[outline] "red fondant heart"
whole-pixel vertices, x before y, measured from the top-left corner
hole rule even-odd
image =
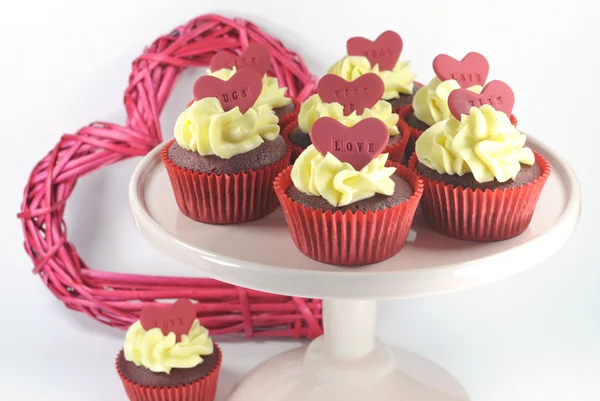
[[[514,94],[511,88],[505,83],[499,80],[495,80],[490,82],[485,86],[480,94],[475,93],[467,89],[458,89],[451,92],[448,99],[448,103],[449,109],[453,116],[459,120],[462,114],[469,114],[470,107],[480,107],[486,104],[490,105],[496,110],[504,112],[507,116],[511,115],[514,103]]]
[[[262,76],[266,73],[271,63],[271,55],[269,49],[264,45],[260,43],[252,43],[246,47],[246,48],[239,56],[225,51],[217,53],[211,60],[210,65],[211,72],[217,71],[223,68],[231,69],[235,66],[237,71],[247,68],[252,68]]]
[[[149,305],[143,308],[140,315],[140,321],[142,326],[146,331],[155,328],[160,328],[163,334],[167,335],[171,332],[175,333],[178,342],[182,335],[188,333],[193,322],[196,317],[196,312],[193,303],[187,299],[180,299],[170,306]]]
[[[457,81],[461,88],[467,88],[476,85],[484,85],[489,72],[489,64],[486,58],[481,54],[474,52],[470,52],[459,61],[450,56],[443,54],[437,55],[433,61],[433,68],[438,78],[443,81],[453,79]]]
[[[395,31],[385,31],[374,41],[361,37],[356,37],[350,38],[347,42],[347,53],[351,56],[366,56],[372,65],[378,64],[380,70],[392,70],[399,58],[403,47],[403,43],[401,38]]]
[[[362,114],[365,108],[370,108],[380,100],[385,88],[384,84],[380,77],[372,72],[359,77],[353,81],[349,82],[342,78],[332,74],[328,74],[322,77],[318,83],[317,92],[322,101],[328,103],[340,103],[344,108],[344,115],[350,115],[354,110],[358,115]]]
[[[229,111],[235,107],[239,107],[241,113],[244,113],[252,107],[262,90],[262,76],[252,69],[244,69],[235,73],[229,80],[225,81],[212,76],[203,76],[197,79],[193,88],[193,94],[196,101],[208,97],[216,97],[225,111]]]
[[[367,118],[359,122],[355,125],[351,127],[347,127],[333,118],[327,117],[323,117],[316,120],[312,127],[310,135],[312,143],[319,152],[325,155],[329,152],[339,160],[351,164],[358,172],[385,149],[389,140],[389,134],[386,125],[380,120],[376,118]]]

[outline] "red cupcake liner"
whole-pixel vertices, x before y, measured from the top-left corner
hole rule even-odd
[[[421,203],[421,209],[427,223],[435,230],[447,236],[464,240],[479,241],[497,241],[512,238],[522,233],[529,225],[541,192],[551,171],[551,165],[539,154],[534,151],[536,163],[540,166],[542,172],[541,176],[532,182],[512,189],[481,190],[465,189],[427,178],[421,175],[424,185],[424,191]],[[417,158],[413,153],[408,166],[416,172]]]
[[[398,108],[397,113],[399,117],[398,126],[400,130],[403,135],[409,135],[413,143],[415,142],[423,131],[417,129],[409,125],[406,121],[407,117],[414,112],[413,105],[407,105]]]
[[[151,387],[139,385],[125,377],[119,368],[118,361],[119,356],[117,356],[116,368],[123,384],[127,395],[130,401],[213,401],[216,393],[217,385],[222,359],[222,354],[220,348],[215,343],[215,350],[219,355],[217,364],[211,372],[202,378],[189,384],[185,385],[170,387]]]
[[[303,254],[317,261],[333,265],[356,266],[375,263],[390,258],[401,250],[406,241],[416,209],[423,192],[423,183],[415,172],[394,162],[388,162],[387,166],[398,168],[396,173],[413,187],[414,193],[407,201],[383,210],[360,212],[323,211],[299,204],[288,197],[286,191],[292,184],[291,174],[292,166],[280,173],[274,184],[275,191],[282,206],[292,238],[296,246]]]
[[[405,153],[406,155],[406,159],[409,159],[415,150],[415,144],[417,140],[423,132],[422,130],[416,128],[411,126],[407,123],[406,118],[414,112],[413,105],[409,105],[400,107],[396,110],[399,117],[398,125],[399,129],[403,135],[408,135],[409,138]],[[512,113],[509,118],[512,124],[516,127],[518,122],[517,118],[516,118]]]
[[[298,120],[289,123],[285,128],[282,134],[283,138],[286,140],[291,149],[290,163],[293,164],[295,161],[304,150],[303,148],[299,146],[292,142],[290,137],[291,133],[298,125]]]
[[[405,151],[407,146],[410,139],[410,135],[403,133],[401,130],[399,134],[401,137],[401,139],[395,143],[391,145],[387,146],[383,153],[389,153],[388,160],[393,161],[398,163],[402,163],[405,157]],[[398,127],[399,131],[400,129],[399,125]]]
[[[287,126],[287,125],[294,121],[298,122],[297,121],[297,118],[299,114],[300,108],[300,103],[294,98],[292,98],[292,101],[295,106],[294,110],[291,112],[283,116],[279,119],[279,123],[280,129],[282,132]]]
[[[274,211],[278,206],[277,198],[272,187],[273,181],[282,170],[288,165],[291,152],[289,148],[285,156],[278,161],[262,168],[233,174],[220,174],[195,172],[176,165],[167,157],[167,152],[174,140],[170,140],[163,148],[161,152],[161,157],[168,173],[178,206],[182,213],[193,220],[214,224],[237,224],[252,221],[263,217]]]

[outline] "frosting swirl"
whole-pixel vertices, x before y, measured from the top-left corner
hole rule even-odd
[[[185,149],[198,152],[201,156],[216,155],[224,159],[228,159],[238,154],[246,153],[258,147],[266,140],[274,140],[279,134],[278,118],[268,105],[251,108],[243,115],[237,107],[225,112],[217,98],[204,98],[191,104],[177,119],[174,130],[175,138],[178,144]]]
[[[297,159],[292,169],[291,178],[296,188],[309,195],[316,196],[321,196],[334,206],[338,207],[345,206],[358,201],[372,197],[377,193],[387,195],[392,195],[396,185],[390,177],[396,170],[392,167],[384,167],[389,154],[381,154],[359,171],[355,170],[353,166],[346,162],[342,162],[330,153],[324,156],[311,144]]]
[[[172,368],[192,368],[204,362],[201,356],[211,355],[214,351],[214,346],[207,329],[199,324],[199,320],[195,319],[187,335],[182,335],[180,341],[176,342],[176,335],[172,332],[165,336],[159,327],[146,331],[138,320],[127,331],[123,350],[125,359],[133,363],[137,366],[143,366],[153,372],[160,372],[169,374]]]
[[[268,105],[272,108],[278,108],[287,106],[292,102],[291,98],[285,96],[287,89],[286,87],[280,88],[278,84],[278,80],[276,78],[265,75],[262,80],[263,86],[260,94],[254,105],[255,108],[264,105]],[[236,70],[235,67],[232,69],[223,68],[214,72],[207,70],[207,75],[213,76],[223,80],[228,80],[235,74]]]
[[[461,88],[457,81],[452,80],[441,81],[438,77],[434,77],[427,85],[420,88],[414,96],[413,101],[414,114],[419,120],[431,126],[440,121],[450,118],[451,114],[448,105],[448,97],[452,91]],[[476,93],[481,93],[482,86],[477,85],[467,88]]]
[[[384,81],[385,89],[381,99],[387,100],[399,97],[399,93],[406,94],[413,94],[414,78],[417,76],[410,71],[410,62],[404,62],[398,61],[392,70],[388,70],[380,71],[378,64],[371,66],[370,62],[365,56],[348,56],[346,55],[329,69],[328,73],[337,75],[349,81],[351,81],[367,73],[375,73]]]
[[[386,124],[390,135],[394,136],[399,134],[397,123],[399,118],[397,114],[393,112],[391,104],[384,101],[378,101],[374,106],[369,109],[365,108],[362,114],[357,116],[356,111],[345,117],[343,113],[343,106],[338,103],[324,103],[316,93],[310,97],[301,105],[298,117],[298,123],[301,130],[306,133],[309,133],[314,123],[318,118],[325,117],[331,117],[349,127],[353,126],[363,119],[372,117],[377,118]]]
[[[508,117],[505,113],[497,111],[489,105],[484,105],[479,108],[472,106],[468,115],[463,115],[460,122],[453,117],[435,124],[424,132],[416,142],[416,153],[420,162],[439,173],[463,175],[471,171],[476,180],[481,183],[492,181],[505,182],[516,177],[521,168],[521,164],[533,165],[535,161],[534,153],[528,148],[524,147],[526,136],[521,134],[511,123]]]

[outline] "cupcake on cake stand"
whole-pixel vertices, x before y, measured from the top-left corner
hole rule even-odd
[[[497,281],[524,270],[547,258],[565,242],[576,227],[580,215],[581,195],[579,184],[572,170],[560,156],[529,136],[529,147],[544,155],[553,168],[530,225],[523,234],[506,241],[479,243],[452,239],[430,230],[417,210],[409,241],[399,254],[381,263],[355,268],[337,267],[316,262],[300,253],[294,245],[282,212],[278,210],[265,218],[247,224],[222,226],[198,223],[186,217],[178,210],[166,171],[160,159],[161,145],[148,154],[134,171],[130,186],[130,202],[136,225],[144,237],[159,250],[207,275],[229,283],[267,292],[324,299],[324,335],[305,347],[283,353],[263,362],[247,375],[229,397],[229,401],[354,401],[375,400],[379,401],[416,400],[438,401],[469,400],[468,394],[449,373],[433,363],[410,353],[389,347],[375,337],[376,300],[419,297],[461,290]]]

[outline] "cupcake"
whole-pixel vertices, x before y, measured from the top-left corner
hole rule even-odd
[[[489,69],[489,63],[483,55],[472,51],[459,61],[445,54],[438,55],[433,61],[433,68],[436,75],[429,83],[418,90],[412,101],[412,105],[408,105],[399,111],[400,121],[400,128],[403,133],[411,136],[407,148],[407,156],[411,155],[414,149],[414,143],[422,132],[438,122],[448,119],[451,115],[448,105],[449,94],[456,89],[465,88],[476,93],[480,93],[488,75]]]
[[[226,81],[210,76],[199,77],[194,86],[194,101],[178,118],[174,128],[175,139],[168,142],[160,154],[168,173],[179,209],[188,217],[201,222],[217,224],[230,224],[247,222],[263,217],[275,209],[278,203],[271,184],[278,173],[288,165],[291,151],[281,135],[277,117],[269,105],[255,106],[262,88],[262,80],[260,75],[252,69],[242,69]]]
[[[414,82],[415,74],[410,71],[410,62],[403,62],[399,60],[403,45],[402,39],[395,31],[385,31],[374,42],[365,38],[357,37],[350,38],[347,42],[347,55],[337,62],[329,69],[328,73],[340,76],[350,82],[367,73],[374,73],[381,77],[385,85],[385,90],[382,95],[381,99],[388,101],[395,109],[412,103],[413,97],[420,85]]]
[[[299,109],[299,104],[293,99],[286,96],[287,88],[279,86],[277,78],[271,77],[266,74],[271,65],[271,55],[269,49],[264,45],[260,43],[252,43],[239,55],[235,55],[229,52],[221,52],[216,54],[211,60],[210,67],[207,71],[207,75],[216,77],[222,80],[229,80],[239,69],[251,68],[258,72],[262,77],[262,89],[258,98],[255,103],[254,107],[259,107],[263,105],[267,105],[272,108],[279,120],[279,124],[282,129],[290,122],[296,119]]]
[[[384,153],[389,137],[387,126],[377,118],[367,118],[350,127],[330,117],[321,117],[313,125],[311,131],[312,144],[305,149],[295,162],[278,176],[274,184],[275,190],[283,209],[294,243],[301,252],[311,258],[324,263],[346,266],[371,264],[390,258],[404,246],[418,202],[422,194],[422,184],[416,173],[394,162],[388,161],[388,154]]]
[[[436,123],[425,131],[416,142],[416,152],[410,160],[409,167],[417,171],[424,182],[422,209],[426,222],[436,230],[448,236],[465,240],[492,241],[509,239],[522,233],[530,223],[537,201],[551,170],[550,166],[543,156],[525,147],[526,137],[518,131],[509,118],[514,104],[514,95],[509,86],[500,81],[492,81],[485,86],[480,94],[464,89],[458,89],[450,93],[448,100],[451,116],[446,120]]]
[[[375,118],[380,120],[386,125],[388,132],[388,141],[386,151],[391,161],[401,161],[403,156],[408,137],[400,135],[398,124],[398,115],[394,112],[390,103],[379,99],[384,89],[383,81],[375,74],[366,74],[350,82],[340,77],[328,73],[319,82],[317,86],[317,94],[311,96],[301,105],[297,123],[293,122],[288,125],[282,134],[290,143],[292,147],[292,162],[312,143],[310,133],[314,122],[322,117],[330,117],[350,127],[367,118]]]
[[[188,300],[179,300],[170,307],[156,306],[152,305],[144,308],[139,320],[132,324],[126,334],[124,346],[116,357],[116,369],[130,401],[212,401],[215,395],[222,358],[221,351],[209,336],[209,331],[198,322],[193,304]]]

